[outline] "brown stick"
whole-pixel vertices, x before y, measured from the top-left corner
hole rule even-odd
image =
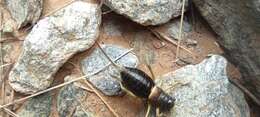
[[[177,42],[176,42],[172,39],[161,32],[158,31],[153,29],[149,29],[157,38],[166,40],[167,41],[176,46],[178,45]],[[198,56],[191,51],[183,46],[179,46],[179,47],[189,53],[193,56],[197,57]]]
[[[93,93],[94,91],[88,88],[81,85],[75,84],[75,86],[87,91]]]
[[[0,43],[0,66],[1,64],[0,71],[0,81],[1,85],[0,83],[1,87],[1,96],[2,100],[1,104],[4,104],[5,102],[5,81],[4,77],[3,73],[4,75],[4,70],[2,66],[6,66],[4,64],[3,58],[2,47],[2,43]],[[1,28],[0,33],[0,40],[2,40],[2,28],[3,30],[2,26],[3,22],[2,24],[3,18],[2,12],[0,15],[1,15],[1,18],[0,27],[1,25],[0,30]],[[1,113],[2,116],[4,117],[5,115],[5,113]],[[6,110],[5,108],[4,110]]]
[[[239,88],[241,90],[247,95],[259,106],[260,106],[260,100],[258,100],[258,98],[253,95],[249,90],[242,85],[236,80],[232,78],[229,78],[229,81]]]
[[[50,91],[64,86],[74,82],[77,81],[84,79],[84,78],[88,76],[86,75],[81,77],[80,77],[67,82],[61,84],[47,89],[36,93],[26,97],[20,99],[14,100],[14,101],[4,105],[1,105],[0,108],[1,109],[9,106],[15,104],[26,100],[39,95]]]

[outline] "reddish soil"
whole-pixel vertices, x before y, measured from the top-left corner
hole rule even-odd
[[[103,22],[116,19],[117,22],[120,26],[121,32],[122,32],[120,36],[112,36],[104,34],[104,28],[102,24],[101,28],[101,32],[100,37],[98,41],[102,43],[119,45],[128,48],[134,48],[134,51],[139,58],[140,62],[139,68],[143,70],[147,73],[150,73],[144,62],[145,54],[150,53],[154,54],[154,60],[151,65],[153,70],[156,77],[157,78],[164,74],[182,67],[178,65],[174,62],[176,53],[176,46],[171,44],[164,40],[160,40],[153,35],[150,31],[143,27],[125,18],[114,13],[111,13],[103,15]],[[222,54],[223,52],[215,41],[216,37],[211,31],[208,27],[204,26],[202,22],[198,22],[197,26],[187,38],[189,38],[197,41],[199,45],[187,48],[197,55],[197,57],[192,59],[192,64],[195,64],[201,61],[209,54]],[[110,105],[120,116],[129,117],[140,117],[144,114],[145,110],[145,105],[140,99],[132,97],[128,95],[113,97],[103,96]],[[53,86],[63,82],[63,78],[67,75],[74,74],[80,77],[82,74],[80,70],[80,61],[91,53],[94,47],[82,53],[79,53],[69,60],[73,65],[67,62],[58,72],[55,77],[55,82],[54,80]],[[82,102],[86,109],[94,113],[99,117],[113,117],[112,113],[108,109],[100,99],[93,93],[89,93],[89,96]],[[47,14],[54,10],[59,8],[71,0],[45,0],[44,9],[43,14]],[[3,43],[4,44],[9,44],[13,47],[12,51],[8,54],[10,58],[10,61],[16,61],[21,51],[22,45],[22,41],[11,41],[13,42]],[[238,70],[231,65],[228,65],[228,74],[234,77],[240,77]],[[53,100],[53,107],[51,117],[57,117],[56,100]],[[182,57],[193,57],[185,51],[181,50],[179,55]],[[256,111],[253,107],[252,112],[252,117],[256,117],[259,115],[255,114]],[[165,27],[155,28],[161,32],[165,32]],[[52,92],[54,97],[56,97],[58,89]],[[22,96],[15,93],[14,98],[17,99]],[[12,92],[9,86],[6,87],[6,92]],[[5,103],[9,102],[12,96],[8,95],[9,100],[5,100]],[[161,42],[165,44],[163,47],[159,48],[157,47],[161,46]],[[17,110],[20,106],[15,106]],[[8,85],[7,80],[4,84]]]

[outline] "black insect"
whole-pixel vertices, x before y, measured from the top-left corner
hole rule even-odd
[[[162,112],[170,110],[174,105],[174,103],[175,99],[164,92],[161,88],[157,87],[151,77],[149,76],[144,72],[139,69],[135,68],[125,67],[118,65],[111,60],[110,58],[101,47],[97,42],[97,44],[98,46],[102,52],[111,63],[119,70],[121,78],[117,80],[120,80],[122,88],[126,89],[126,91],[140,98],[144,99],[148,101],[149,105],[147,113],[148,114],[152,106],[153,107],[159,108],[160,112]]]

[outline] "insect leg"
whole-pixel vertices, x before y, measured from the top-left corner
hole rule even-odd
[[[148,103],[148,106],[145,117],[156,117],[156,107],[150,103]]]
[[[121,89],[127,93],[128,94],[132,96],[133,97],[137,98],[137,96],[136,96],[131,92],[124,87],[120,81],[120,83]]]

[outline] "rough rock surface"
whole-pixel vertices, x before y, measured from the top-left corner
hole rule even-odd
[[[74,117],[75,117],[74,114],[78,115],[78,117],[82,117],[81,116],[86,114],[84,113],[82,115],[82,111],[81,106],[79,106],[80,101],[86,98],[87,94],[85,90],[78,87],[76,82],[73,83],[63,87],[59,92],[58,96],[57,97],[57,107],[58,113],[60,117],[71,117],[72,114],[73,116]],[[67,76],[64,81],[66,82],[73,79],[73,76]]]
[[[50,94],[51,93],[45,93],[47,94],[43,94],[35,97],[25,102],[24,106],[21,111],[20,111],[16,114],[20,117],[49,117],[50,113],[51,113],[52,97]]]
[[[181,14],[182,0],[143,0],[139,1],[131,0],[105,0],[105,4],[109,7],[114,11],[125,16],[126,16],[132,20],[143,25],[155,25],[162,24],[168,22],[171,18],[179,16]],[[186,0],[186,8],[188,5],[188,0]]]
[[[53,80],[53,76],[60,67],[73,55],[78,52],[84,51],[92,46],[97,38],[99,33],[99,27],[101,20],[101,15],[99,7],[97,4],[88,3],[86,2],[78,1],[71,4],[53,15],[54,16],[47,17],[39,21],[25,39],[23,46],[23,51],[18,60],[16,64],[10,73],[9,80],[10,84],[16,91],[29,94],[45,89],[50,86]]]
[[[180,19],[175,19],[177,20],[173,20],[169,22],[166,24],[164,25],[167,25],[167,33],[173,38],[177,40],[178,40],[179,35]],[[183,31],[182,35],[183,33],[182,37],[184,37],[188,35],[188,33],[192,31],[192,27],[191,24],[190,24],[185,20],[184,19],[183,26]]]
[[[38,20],[40,18],[43,6],[43,0],[5,0],[5,2],[6,6],[10,13],[13,19],[15,20],[17,24],[17,28],[19,28],[28,24],[35,24]]]
[[[165,75],[160,79],[155,82],[159,86],[172,96],[176,98],[175,105],[167,115],[167,117],[250,117],[250,112],[243,93],[236,87],[233,84],[229,83],[226,71],[227,62],[226,59],[218,55],[213,55],[207,59],[196,65],[189,65],[177,70],[177,71],[169,73]]]
[[[83,109],[79,106],[78,105],[75,111],[75,112],[72,117],[96,117],[94,116],[93,115],[93,114],[85,110],[84,112]]]
[[[115,95],[119,95],[122,91],[119,82],[114,78],[112,77],[120,77],[118,72],[114,66],[110,65],[110,66],[93,76],[88,79],[90,82],[102,92],[106,95],[112,96]],[[101,51],[98,48],[93,51],[91,55],[84,59],[81,64],[82,69],[85,75],[90,74],[97,72],[99,69],[104,68],[105,65],[109,64],[108,60]],[[119,46],[111,45],[102,45],[102,47],[109,57],[113,60],[125,53],[128,49],[123,48]],[[138,59],[134,54],[130,53],[129,53],[117,61],[115,62],[121,65],[131,67],[136,67],[138,64]]]
[[[245,82],[246,86],[260,99],[260,39],[260,0],[246,0],[242,1],[230,0],[193,0],[196,6],[199,10],[202,15],[220,38],[218,41],[225,51],[227,55],[231,62],[238,66]]]

